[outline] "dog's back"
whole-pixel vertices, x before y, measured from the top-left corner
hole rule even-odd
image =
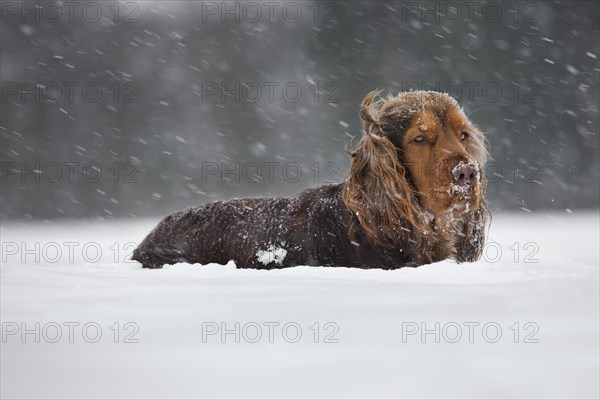
[[[276,246],[284,234],[281,228],[287,226],[287,211],[292,200],[287,198],[252,198],[213,202],[169,215],[158,224],[135,250],[132,259],[139,261],[145,268],[158,268],[165,264],[173,264],[178,262],[201,263],[226,263],[232,259],[242,266],[254,268],[266,267],[269,263],[260,263],[256,257],[240,257],[240,255],[249,255],[252,251],[256,252],[257,243],[269,244]],[[281,226],[276,229],[271,223],[276,221]]]
[[[373,246],[358,228],[351,236],[350,229],[352,217],[343,203],[341,195],[344,186],[340,184],[323,186],[303,191],[297,198],[253,198],[214,202],[175,213],[165,218],[143,241],[134,252],[132,258],[138,261],[146,268],[159,268],[166,264],[182,262],[206,264],[211,263],[225,264],[233,259],[238,268],[273,269],[299,265],[356,267],[363,268],[397,268],[408,264],[415,251],[408,243],[406,248],[379,249]]]

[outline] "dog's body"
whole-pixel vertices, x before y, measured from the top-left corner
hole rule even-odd
[[[427,253],[415,241],[407,241],[404,246],[384,248],[373,245],[355,224],[352,240],[349,231],[353,217],[348,211],[342,200],[343,183],[305,190],[296,198],[252,198],[210,203],[175,213],[167,217],[155,228],[135,251],[133,258],[149,268],[180,262],[207,264],[212,262],[224,264],[233,259],[239,268],[273,269],[300,265],[337,266],[392,269],[404,266],[414,266],[439,261],[453,257],[463,257],[448,238],[432,236]],[[448,234],[460,237],[459,233]]]
[[[341,184],[303,191],[298,198],[266,198],[244,199],[210,203],[173,214],[162,221],[134,253],[134,257],[146,267],[155,267],[180,261],[203,264],[213,262],[224,264],[233,259],[240,268],[278,268],[299,265],[342,265],[354,267],[364,267],[374,262],[382,267],[391,267],[395,261],[404,261],[402,252],[398,252],[396,260],[380,256],[366,243],[353,245],[348,237],[349,215],[341,199]]]
[[[144,240],[134,252],[133,258],[149,269],[179,262],[198,263],[226,263],[232,259],[239,268],[269,269],[303,265],[393,269],[408,266],[417,266],[450,258],[460,262],[478,260],[483,244],[487,210],[483,197],[484,185],[481,181],[484,153],[481,133],[473,127],[447,96],[425,92],[426,102],[440,102],[428,106],[439,116],[439,124],[428,119],[425,109],[404,115],[393,110],[375,109],[372,101],[376,94],[372,93],[365,99],[361,113],[365,135],[354,153],[350,179],[340,185],[328,185],[306,190],[294,198],[258,198],[213,202],[173,214],[165,218]],[[444,169],[442,177],[437,167],[419,166],[410,157],[417,160],[439,157]],[[460,141],[457,145],[454,131],[467,129],[467,124],[476,142],[467,144],[459,133]],[[443,180],[441,192],[437,183],[426,193],[427,182]],[[422,135],[433,144],[424,148]],[[414,98],[402,99],[414,107]],[[436,146],[442,147],[437,157]],[[389,98],[392,107],[396,98]],[[422,190],[414,189],[418,182]],[[452,124],[465,127],[450,128]],[[421,133],[416,140],[410,138]]]

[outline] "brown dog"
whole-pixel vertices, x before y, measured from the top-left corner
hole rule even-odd
[[[482,251],[488,211],[484,197],[485,181],[483,168],[487,157],[483,134],[472,124],[452,98],[443,93],[418,91],[378,99],[380,91],[368,93],[363,101],[360,114],[363,125],[362,138],[352,153],[352,164],[349,177],[344,183],[305,190],[297,198],[253,198],[209,203],[168,216],[149,234],[134,252],[133,258],[149,269],[179,262],[200,263],[225,263],[233,259],[239,268],[279,268],[298,265],[333,266],[391,269],[425,264],[451,258],[459,262],[478,260]]]

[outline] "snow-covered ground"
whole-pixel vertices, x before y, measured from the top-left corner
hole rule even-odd
[[[540,398],[599,398],[599,212],[573,213],[495,214],[485,259],[473,264],[439,263],[419,268],[390,271],[301,267],[272,271],[236,270],[234,265],[177,265],[158,270],[142,270],[139,264],[123,262],[133,248],[129,242],[139,242],[157,221],[42,223],[2,223],[1,309],[2,330],[1,373],[2,398],[158,398],[249,397],[253,398],[308,397],[363,398],[367,397]]]

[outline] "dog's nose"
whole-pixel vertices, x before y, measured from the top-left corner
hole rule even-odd
[[[471,163],[467,163],[461,162],[452,169],[452,173],[455,183],[462,186],[470,184],[478,175],[478,170],[476,166]]]

